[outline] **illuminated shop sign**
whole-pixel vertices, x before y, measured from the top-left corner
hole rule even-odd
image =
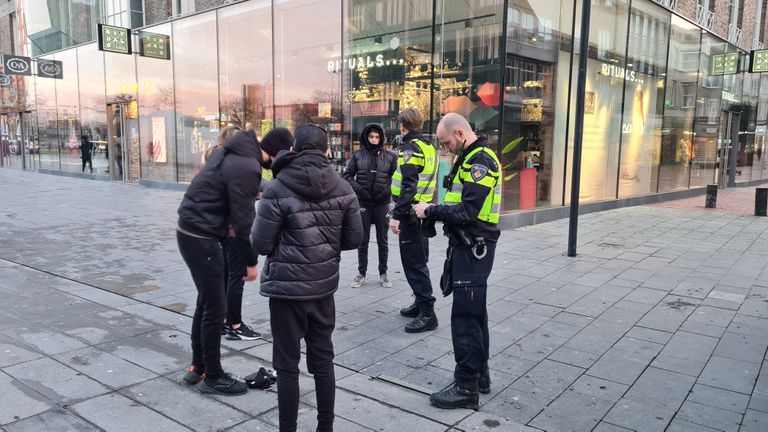
[[[140,31],[139,36],[140,50],[139,55],[141,56],[159,59],[170,60],[170,39],[168,35],[154,33],[142,31]]]
[[[750,63],[749,72],[755,73],[768,72],[768,50],[753,50],[751,53],[751,58]]]
[[[370,69],[370,68],[394,65],[402,65],[406,62],[401,58],[386,58],[383,53],[373,56],[369,55],[365,56],[350,57],[345,59],[335,60],[336,61],[330,60],[327,64],[327,69],[329,73],[335,73],[340,71],[345,64],[350,70]]]
[[[711,55],[711,75],[729,75],[738,73],[739,53],[729,53],[725,54]]]
[[[625,68],[619,66],[603,63],[601,63],[600,75],[615,78],[623,79],[630,82],[636,82],[640,84],[644,83],[643,79],[637,78],[637,72],[632,70],[627,71]]]
[[[99,50],[116,53],[125,54],[132,54],[130,29],[102,24],[98,24],[98,44]]]

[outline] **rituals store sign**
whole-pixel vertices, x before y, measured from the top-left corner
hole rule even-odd
[[[98,42],[99,50],[107,52],[126,54],[132,54],[130,29],[102,24],[98,24]]]
[[[150,32],[140,31],[139,36],[140,51],[139,54],[141,56],[159,59],[170,60],[170,39],[168,35],[159,34]]]

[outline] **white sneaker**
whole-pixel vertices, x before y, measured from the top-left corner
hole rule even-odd
[[[355,278],[351,284],[351,288],[359,288],[365,283],[366,279],[367,278],[363,275],[359,274],[359,275],[355,277]]]
[[[380,280],[382,287],[387,288],[388,288],[392,287],[392,283],[389,279],[386,273],[381,275],[380,276]]]

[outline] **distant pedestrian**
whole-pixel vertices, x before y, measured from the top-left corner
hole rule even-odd
[[[273,365],[277,371],[279,422],[281,432],[296,432],[299,401],[299,364],[301,353],[301,339],[305,339],[308,371],[314,375],[319,432],[329,432],[333,430],[335,396],[334,353],[331,336],[335,326],[335,306],[333,293],[338,289],[340,251],[358,248],[362,239],[362,228],[358,203],[353,188],[335,172],[328,159],[328,145],[326,131],[315,125],[303,125],[295,131],[294,152],[282,154],[273,163],[274,179],[265,188],[251,233],[251,242],[258,253],[267,256],[261,280],[261,293],[269,298],[271,328],[273,336]]]
[[[237,133],[225,142],[222,150],[215,151],[201,170],[193,179],[184,195],[178,211],[177,239],[181,255],[189,268],[198,293],[191,334],[193,356],[192,363],[183,379],[185,383],[192,385],[202,381],[200,392],[227,395],[237,395],[247,392],[246,384],[223,371],[220,360],[221,329],[225,319],[227,267],[222,243],[227,239],[230,228],[234,231],[234,240],[244,257],[246,268],[245,280],[254,281],[257,275],[257,257],[249,243],[248,232],[255,215],[255,201],[258,193],[261,175],[261,156],[256,137],[252,132]]]
[[[82,173],[85,169],[87,163],[92,174],[93,172],[92,159],[94,151],[94,145],[85,134],[81,136],[81,142],[80,146],[82,163]]]
[[[246,270],[246,262],[233,232],[231,228],[229,235],[224,243],[227,265],[227,316],[223,333],[228,340],[254,340],[262,336],[261,334],[242,321],[242,304]],[[262,181],[259,189],[263,190],[263,177],[265,172],[271,172],[268,167],[271,167],[273,158],[281,151],[286,151],[291,148],[293,137],[287,129],[278,128],[272,131],[259,143],[262,172]]]
[[[375,225],[378,254],[378,267],[380,282],[383,287],[392,287],[388,274],[388,226],[389,222],[387,215],[391,198],[391,187],[392,177],[397,168],[397,154],[384,149],[384,131],[382,127],[376,124],[371,124],[364,127],[360,139],[360,149],[352,155],[342,177],[349,182],[355,191],[360,204],[363,227],[363,241],[358,251],[358,274],[351,284],[351,288],[359,288],[365,283],[368,265],[368,252],[371,224]]]

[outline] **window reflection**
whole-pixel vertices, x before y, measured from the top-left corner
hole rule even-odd
[[[98,50],[97,44],[90,44],[78,48],[79,77],[80,107],[82,128],[81,135],[86,135],[94,145],[94,151],[92,157],[93,172],[99,174],[105,174],[107,169],[106,149],[107,143],[106,106],[103,52]],[[82,157],[82,151],[78,156]]]
[[[38,76],[35,81],[35,87],[37,130],[38,143],[40,152],[39,156],[41,169],[54,170],[59,170],[59,154],[57,120],[56,93],[56,79],[46,79]]]
[[[81,168],[80,147],[80,109],[78,97],[78,79],[77,56],[76,49],[55,53],[55,59],[62,62],[63,72],[63,79],[56,80],[58,131],[58,143],[60,151],[60,165],[62,171],[80,172]]]

